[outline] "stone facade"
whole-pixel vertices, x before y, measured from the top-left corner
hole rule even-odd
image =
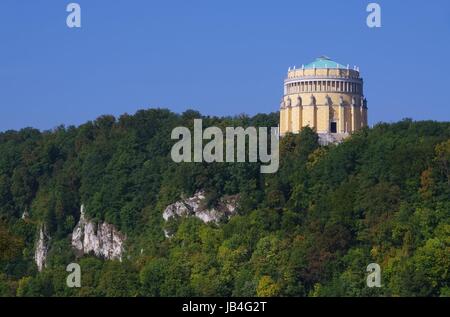
[[[340,139],[361,128],[367,126],[367,102],[364,97],[363,80],[360,76],[359,68],[355,67],[351,69],[333,61],[326,57],[322,57],[309,64],[298,69],[289,69],[284,85],[284,95],[280,107],[280,136],[289,133],[297,133],[304,127],[309,126],[325,139]],[[325,135],[336,134],[330,138]]]

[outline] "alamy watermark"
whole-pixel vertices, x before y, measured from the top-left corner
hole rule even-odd
[[[171,134],[171,140],[180,140],[172,147],[171,154],[172,160],[177,163],[184,162],[225,162],[229,163],[236,162],[245,162],[248,157],[248,162],[257,163],[259,154],[259,161],[267,165],[261,165],[260,169],[261,173],[277,173],[279,166],[279,131],[278,127],[272,127],[270,135],[270,154],[268,150],[268,128],[264,127],[249,127],[245,128],[239,127],[227,127],[225,130],[225,142],[223,131],[218,127],[208,127],[203,132],[202,119],[195,119],[193,140],[189,129],[185,127],[178,127],[174,128]],[[207,143],[203,148],[203,140],[212,140]],[[224,153],[224,142],[225,144],[225,156]]]
[[[66,283],[67,287],[72,288],[80,288],[81,286],[81,268],[79,264],[75,263],[71,263],[66,267],[66,271],[71,273],[67,276],[66,281]]]
[[[366,9],[366,11],[370,13],[367,17],[366,22],[368,27],[371,28],[380,28],[381,26],[381,6],[377,3],[369,3]]]
[[[366,19],[366,23],[369,28],[381,28],[381,5],[375,2],[367,4],[366,10],[369,14]],[[72,28],[81,28],[81,6],[77,3],[74,2],[67,5],[66,10],[69,14],[66,19],[66,23],[67,27]]]
[[[367,287],[371,288],[375,287],[379,288],[382,286],[381,283],[381,268],[379,264],[375,263],[370,263],[367,267],[366,271],[369,273],[367,277],[366,284],[367,282]]]
[[[66,19],[66,23],[67,27],[72,28],[81,28],[81,6],[77,3],[71,3],[67,5],[66,10],[69,14]]]

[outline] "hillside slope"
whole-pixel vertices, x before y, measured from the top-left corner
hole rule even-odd
[[[119,117],[105,116],[77,127],[62,127],[43,132],[31,128],[0,133],[0,296],[328,296],[450,296],[448,268],[450,263],[450,123],[402,121],[394,124],[380,124],[357,133],[338,146],[319,147],[316,133],[306,128],[300,135],[289,135],[283,138],[280,147],[281,166],[277,174],[262,175],[256,163],[190,163],[176,164],[170,159],[171,131],[176,126],[193,126],[193,119],[202,116],[193,110],[177,115],[167,110],[151,109]],[[94,254],[81,256],[71,245],[72,234],[80,219],[80,208],[83,204],[91,226],[104,225],[124,239],[122,261],[104,259]],[[165,222],[163,213],[167,206],[200,192],[204,193],[203,208],[213,208],[228,196],[239,197],[237,214],[217,222],[205,223],[197,217],[174,217]],[[278,126],[278,113],[249,117],[202,117],[204,126]],[[82,270],[82,288],[66,288],[66,266],[72,262],[80,263]],[[366,288],[366,266],[373,262],[380,264],[382,271],[382,288]],[[44,236],[45,264],[39,273],[34,257],[40,236]]]

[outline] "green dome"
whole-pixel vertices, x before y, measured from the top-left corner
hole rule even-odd
[[[343,69],[347,69],[347,67],[341,64],[336,62],[325,56],[321,56],[310,63],[304,66],[306,70],[307,69],[312,69],[316,68],[317,69],[335,68]]]

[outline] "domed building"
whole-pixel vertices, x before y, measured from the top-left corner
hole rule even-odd
[[[364,96],[363,83],[358,67],[345,66],[326,57],[321,57],[308,64],[298,68],[289,69],[284,84],[284,95],[280,108],[280,134],[297,133],[304,127],[308,126],[318,133],[322,143],[338,142],[353,132],[367,125],[367,102]]]

